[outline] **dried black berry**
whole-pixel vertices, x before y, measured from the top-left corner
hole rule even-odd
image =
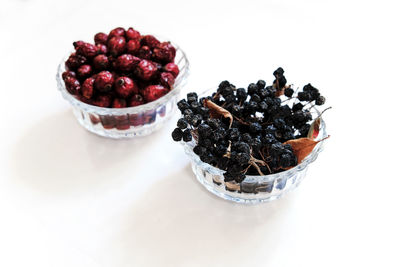
[[[177,128],[175,128],[172,133],[173,134],[171,134],[174,141],[181,141],[183,136],[183,133],[181,129]]]

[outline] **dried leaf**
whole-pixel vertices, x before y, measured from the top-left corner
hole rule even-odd
[[[319,116],[318,118],[314,120],[314,121],[311,125],[308,133],[307,138],[313,139],[317,138],[320,130],[321,119]]]
[[[229,126],[230,128],[233,122],[233,117],[231,113],[227,110],[221,107],[208,99],[207,98],[204,102],[204,104],[210,111],[210,115],[213,119],[214,118],[222,116],[225,118],[229,118],[230,122],[230,124]]]
[[[290,140],[287,141],[283,144],[289,144],[292,146],[293,152],[296,156],[298,160],[298,163],[301,163],[305,157],[307,157],[312,151],[317,144],[322,141],[329,137],[330,136],[318,141],[308,138],[302,138]]]

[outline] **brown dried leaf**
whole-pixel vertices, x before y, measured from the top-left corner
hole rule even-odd
[[[230,122],[230,124],[229,126],[230,128],[233,122],[233,117],[231,113],[227,110],[221,107],[210,100],[208,99],[207,98],[204,102],[204,105],[210,110],[210,114],[211,118],[216,118],[222,116],[225,118],[229,118]]]
[[[313,139],[317,138],[320,130],[321,119],[319,116],[318,118],[314,120],[314,121],[311,125],[308,133],[307,138]]]
[[[298,163],[301,163],[304,159],[306,157],[310,154],[316,145],[323,140],[330,137],[329,136],[319,141],[318,141],[308,138],[302,138],[290,140],[287,141],[283,144],[289,144],[292,146],[293,152],[296,156],[298,160]]]

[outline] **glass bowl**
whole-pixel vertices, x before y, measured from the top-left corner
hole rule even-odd
[[[254,204],[272,201],[280,198],[297,187],[305,177],[309,164],[315,161],[322,150],[325,142],[324,138],[328,137],[325,124],[321,117],[320,129],[319,133],[315,140],[323,140],[314,147],[312,152],[298,165],[288,170],[279,173],[261,176],[246,175],[245,179],[240,184],[234,181],[224,182],[223,170],[219,169],[200,160],[199,156],[194,153],[193,149],[196,143],[193,139],[191,142],[179,142],[183,145],[185,153],[190,157],[192,169],[198,181],[210,192],[226,200],[246,204]],[[320,115],[320,112],[314,108],[312,114],[314,119]],[[211,95],[215,90],[205,92],[199,97],[204,96]]]
[[[175,63],[179,66],[180,72],[175,81],[174,87],[169,93],[155,101],[142,105],[134,107],[122,108],[104,108],[87,104],[79,100],[68,92],[62,78],[62,74],[65,70],[65,62],[69,55],[64,58],[59,65],[56,77],[58,89],[62,95],[72,106],[74,115],[80,124],[86,129],[91,132],[104,137],[113,138],[117,139],[148,135],[162,127],[165,122],[169,120],[176,110],[176,105],[181,90],[186,83],[189,72],[189,62],[183,50],[178,46],[171,42],[176,49]],[[166,39],[155,36],[161,40]]]

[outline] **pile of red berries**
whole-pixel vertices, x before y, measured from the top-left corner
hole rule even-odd
[[[142,35],[132,28],[126,29],[119,27],[112,30],[108,35],[104,33],[97,33],[94,37],[94,44],[78,41],[73,43],[75,50],[65,62],[66,70],[62,75],[67,91],[85,103],[101,107],[121,108],[138,106],[155,100],[167,94],[173,87],[175,80],[179,73],[179,68],[174,62],[176,50],[169,42],[161,42],[152,35]]]

